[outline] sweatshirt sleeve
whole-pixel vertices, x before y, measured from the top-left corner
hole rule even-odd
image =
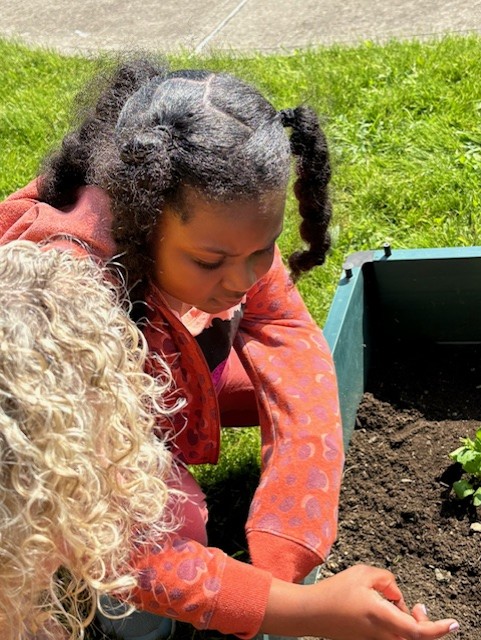
[[[274,576],[288,581],[299,582],[317,565],[325,560],[336,537],[339,494],[344,455],[336,376],[330,351],[322,333],[315,323],[290,279],[277,249],[271,270],[249,292],[240,329],[234,345],[254,385],[258,401],[262,439],[262,463],[261,480],[252,501],[246,532],[252,564],[271,572]]]
[[[214,629],[225,634],[232,634],[244,639],[251,638],[257,634],[265,614],[272,578],[269,572],[231,558],[219,549],[206,547],[193,540],[181,538],[173,538],[161,547],[141,547],[134,559],[139,585],[133,594],[132,601],[141,609],[189,623],[198,629]]]
[[[41,244],[46,247],[72,251],[80,256],[89,255],[107,262],[115,253],[115,245],[111,236],[111,215],[109,198],[98,186],[85,186],[78,189],[76,201],[70,205],[59,209],[39,200],[37,179],[12,195],[0,203],[0,245],[15,240],[25,240]]]

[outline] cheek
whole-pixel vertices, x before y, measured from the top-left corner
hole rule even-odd
[[[274,253],[270,253],[257,259],[254,269],[256,276],[258,280],[264,276],[268,272],[272,265],[274,260]]]
[[[202,270],[194,264],[190,263],[184,263],[182,267],[178,269],[175,274],[175,279],[177,286],[192,295],[200,294],[201,295],[206,292],[215,287],[219,279],[219,272],[215,271]]]
[[[206,275],[200,274],[194,284],[193,282],[192,288],[202,296],[206,296],[211,295],[217,292],[219,288],[221,280],[221,276],[219,272],[215,272]]]

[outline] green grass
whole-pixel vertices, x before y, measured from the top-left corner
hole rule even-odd
[[[206,67],[229,70],[258,85],[278,108],[308,103],[320,112],[330,144],[334,169],[332,188],[334,207],[333,233],[334,245],[326,265],[302,280],[300,287],[311,311],[320,324],[324,323],[344,258],[354,251],[379,248],[388,240],[396,248],[480,244],[481,102],[481,37],[450,37],[430,42],[391,42],[383,46],[367,42],[357,47],[333,47],[294,52],[290,55],[238,57],[213,53],[208,57],[193,57],[187,53],[171,59],[174,66]],[[0,101],[0,198],[22,185],[34,175],[43,155],[58,143],[69,124],[69,107],[72,97],[95,67],[94,61],[75,57],[64,57],[49,51],[34,50],[0,40],[0,79],[2,90]],[[280,244],[286,253],[298,245],[295,204],[291,198],[288,204],[288,221]]]
[[[44,51],[32,51],[24,47],[0,40],[0,84],[2,88],[0,102],[0,199],[16,188],[22,186],[36,174],[40,161],[48,150],[60,140],[68,125],[70,105],[73,96],[86,76],[91,65],[81,58],[64,58],[57,54]]]
[[[368,42],[356,47],[336,46],[295,52],[289,55],[257,55],[238,57],[215,53],[205,57],[193,57],[187,53],[171,59],[174,66],[207,67],[231,71],[258,85],[279,109],[307,102],[320,113],[330,143],[333,163],[332,197],[334,202],[333,247],[325,266],[301,280],[300,289],[315,319],[323,325],[346,257],[354,251],[379,248],[387,241],[397,248],[479,245],[481,241],[481,37],[448,37],[430,42],[391,42],[382,46]],[[68,104],[94,66],[94,60],[62,56],[46,51],[31,51],[19,45],[0,41],[0,87],[0,198],[32,178],[43,155],[59,141],[68,126]],[[247,473],[246,487],[239,490],[249,496],[252,489],[252,470],[257,464],[258,436],[251,430],[240,430],[225,435],[227,442],[220,465],[213,470],[201,468],[195,473],[214,495],[226,483],[228,468]],[[281,239],[281,247],[286,253],[299,244],[294,200],[289,198],[286,229]]]

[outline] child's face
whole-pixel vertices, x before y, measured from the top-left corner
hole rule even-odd
[[[285,191],[281,190],[269,193],[259,200],[247,200],[228,203],[210,202],[190,189],[184,201],[183,207],[190,218],[184,223],[172,207],[166,206],[154,238],[153,252],[155,261],[154,276],[156,283],[163,291],[184,303],[210,313],[218,313],[239,303],[248,290],[267,272],[273,261],[275,242],[282,230],[285,204]]]

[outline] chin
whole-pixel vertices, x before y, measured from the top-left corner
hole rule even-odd
[[[196,307],[206,313],[210,313],[212,314],[221,312],[227,310],[233,306],[223,301],[218,300],[214,299],[203,304]]]

